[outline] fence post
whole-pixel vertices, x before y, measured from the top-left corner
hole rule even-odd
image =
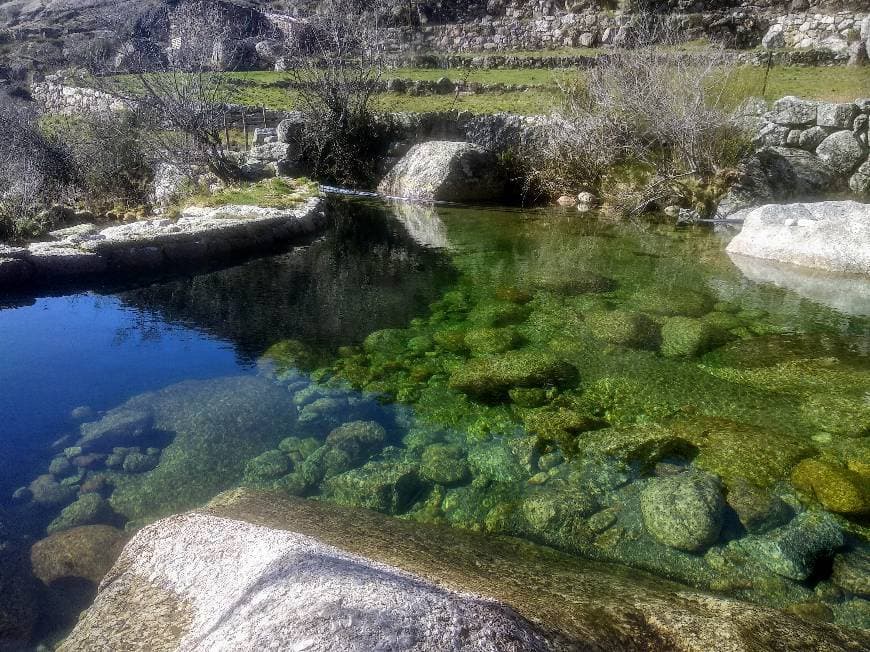
[[[230,141],[228,125],[227,116],[226,110],[224,110],[223,117],[223,121],[224,133],[226,144],[226,150],[232,150]]]
[[[267,128],[266,108],[263,104],[263,106],[261,106],[263,122],[263,129]]]

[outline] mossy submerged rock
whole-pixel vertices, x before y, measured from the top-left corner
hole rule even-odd
[[[414,465],[400,462],[386,461],[371,461],[359,468],[350,470],[326,480],[324,484],[324,497],[340,505],[360,507],[391,514],[398,514],[407,510],[413,502],[421,497],[423,488],[417,469]]]
[[[374,649],[382,638],[387,649],[412,622],[419,649],[449,649],[457,634],[443,623],[461,617],[458,627],[470,651],[486,649],[558,650],[569,649],[698,651],[705,650],[771,652],[799,642],[801,649],[843,652],[868,648],[870,637],[866,633],[802,619],[781,611],[710,595],[636,571],[577,558],[509,538],[484,537],[448,528],[427,526],[366,511],[268,494],[237,492],[219,497],[207,509],[170,518],[138,532],[112,571],[114,582],[108,583],[58,652],[88,649],[96,640],[115,650],[136,639],[153,648],[176,649],[187,639],[206,647],[231,642],[237,649],[294,648],[303,643],[326,649]],[[483,610],[469,611],[454,600],[444,611],[441,599],[472,594],[484,596]],[[231,615],[216,619],[218,630],[199,628],[192,617],[192,610]],[[260,592],[256,609],[238,609],[254,585]],[[529,639],[519,632],[538,631],[531,623],[547,623],[546,637]],[[350,612],[366,619],[349,628],[335,628]],[[155,621],[174,626],[154,627]],[[336,615],[335,604],[346,610]]]
[[[383,329],[370,333],[363,342],[363,348],[365,352],[371,354],[398,355],[405,349],[407,337],[406,333],[402,330],[398,329]]]
[[[640,502],[644,525],[653,537],[665,545],[689,552],[701,551],[716,541],[722,528],[724,503],[720,482],[713,476],[689,472],[675,476],[655,478],[643,489]]]
[[[747,553],[765,568],[772,572],[794,580],[806,580],[812,573],[816,562],[819,558],[830,555],[845,543],[841,528],[830,514],[818,511],[807,511],[798,515],[787,524],[768,533],[761,537],[748,537],[737,542]]]
[[[275,480],[287,474],[291,469],[291,463],[289,458],[280,450],[269,450],[248,461],[245,468],[244,477],[245,482],[255,484],[264,484]]]
[[[386,429],[375,421],[354,421],[343,424],[329,433],[326,439],[326,444],[332,447],[346,451],[356,460],[365,455],[369,455],[383,447],[387,436]]]
[[[49,474],[43,474],[34,479],[28,486],[33,502],[41,506],[60,507],[67,505],[75,499],[76,491],[74,487],[58,483],[53,475]]]
[[[153,412],[156,428],[174,435],[171,443],[162,450],[160,464],[152,470],[139,474],[113,474],[114,491],[109,500],[114,510],[132,520],[141,521],[189,509],[203,503],[221,491],[236,485],[241,481],[247,461],[276,446],[288,434],[288,428],[294,423],[295,411],[284,388],[266,379],[250,376],[237,376],[199,381],[187,381],[134,397],[126,405],[132,409],[146,409]]]
[[[472,329],[466,332],[464,340],[466,346],[473,356],[482,356],[503,353],[517,348],[522,342],[521,336],[511,327],[503,327],[501,328],[484,328]]]
[[[127,454],[124,458],[122,465],[123,470],[129,473],[142,473],[153,469],[159,464],[160,458],[159,454],[148,454],[137,451],[134,451]]]
[[[317,364],[317,358],[312,349],[297,339],[286,339],[273,344],[267,349],[258,362],[261,365],[272,365],[275,373],[279,377],[288,372],[298,370],[309,370]]]
[[[502,327],[520,323],[527,319],[530,313],[529,307],[506,301],[490,301],[480,303],[474,306],[468,316],[469,321],[481,327]]]
[[[284,439],[279,442],[278,449],[286,455],[294,465],[297,465],[310,455],[321,446],[321,442],[317,439],[312,437],[302,438],[292,436]]]
[[[97,493],[89,493],[83,495],[72,504],[62,510],[59,516],[51,522],[47,528],[49,534],[84,525],[105,524],[117,524],[118,516],[112,509],[109,503]]]
[[[734,510],[742,526],[750,533],[763,533],[787,523],[793,516],[793,509],[778,496],[767,490],[756,487],[744,481],[737,480],[730,484],[726,500],[729,507]]]
[[[449,485],[461,483],[469,477],[469,470],[464,449],[460,445],[450,444],[434,443],[422,451],[420,473],[423,478],[438,484]]]
[[[529,474],[511,450],[501,442],[493,442],[472,447],[468,454],[468,461],[475,476],[481,477],[493,482],[502,483],[518,483],[528,478]]]
[[[702,417],[677,421],[666,426],[677,436],[691,443],[699,451],[693,461],[696,466],[720,477],[727,485],[736,480],[743,480],[760,487],[768,487],[780,480],[787,478],[791,470],[798,462],[814,453],[814,448],[808,443],[775,430],[719,418]]]
[[[563,386],[577,379],[577,370],[554,354],[543,351],[511,351],[502,355],[476,359],[467,362],[451,375],[449,383],[451,388],[479,399],[490,400],[504,399],[511,388],[520,387],[538,387]]]
[[[467,346],[465,340],[465,330],[453,328],[436,331],[433,335],[433,341],[440,347],[449,352],[461,354],[467,351]]]
[[[606,427],[606,422],[599,418],[591,415],[564,408],[544,409],[528,413],[524,420],[527,431],[536,436],[538,446],[544,451],[556,444],[566,456],[572,456],[576,453],[578,446],[578,436],[584,433]]]
[[[697,448],[688,440],[666,427],[651,424],[622,428],[607,428],[601,429],[582,438],[578,443],[583,456],[595,458],[600,456],[613,458],[626,463],[636,465],[641,470],[647,470],[666,457],[674,457],[692,459],[697,453]]]
[[[806,459],[796,466],[791,475],[791,482],[797,489],[819,501],[822,506],[832,512],[848,515],[861,515],[870,514],[870,479],[847,469],[816,459]]]
[[[591,312],[585,316],[586,322],[594,336],[609,343],[635,348],[648,349],[655,348],[659,340],[659,326],[646,315],[642,313],[620,310]]]
[[[696,357],[714,348],[726,339],[724,332],[708,321],[684,317],[673,317],[666,319],[661,329],[661,353],[668,357]]]
[[[632,296],[631,301],[639,310],[652,314],[664,316],[676,316],[701,317],[712,310],[714,301],[708,294],[685,288],[671,288],[650,286]]]
[[[540,274],[532,277],[530,281],[535,287],[562,295],[576,295],[594,293],[604,293],[611,292],[617,289],[618,285],[615,280],[587,270],[573,269],[567,274],[555,273],[550,275]]]
[[[832,573],[832,580],[837,586],[850,593],[863,598],[870,598],[870,551],[866,550],[855,550],[838,554],[834,558]]]
[[[32,546],[30,554],[34,575],[47,586],[65,578],[75,578],[87,580],[96,588],[116,559],[128,537],[124,531],[107,525],[85,525],[53,534],[37,542]]]

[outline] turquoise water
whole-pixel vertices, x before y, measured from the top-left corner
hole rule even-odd
[[[847,625],[867,627],[870,609],[862,583],[870,510],[870,312],[861,280],[840,281],[728,259],[723,250],[731,234],[644,224],[620,224],[575,213],[379,205],[360,201],[335,201],[333,227],[316,241],[224,269],[62,296],[36,298],[0,311],[0,503],[13,530],[32,541],[85,524],[104,523],[129,530],[167,514],[191,508],[238,484],[384,511],[398,517],[526,538],[576,554],[623,563],[704,588],[777,606],[812,603],[816,614]],[[70,626],[69,614],[43,617],[42,634]]]

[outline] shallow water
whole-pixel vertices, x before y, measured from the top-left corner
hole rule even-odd
[[[624,563],[706,588],[778,606],[812,603],[818,614],[852,626],[870,626],[862,553],[866,555],[870,498],[870,325],[861,283],[846,284],[839,294],[791,281],[798,272],[744,275],[723,251],[729,234],[642,224],[616,224],[571,213],[531,212],[338,201],[333,228],[314,242],[230,268],[153,281],[145,286],[25,300],[0,312],[0,500],[13,529],[31,541],[77,525],[102,522],[130,528],[203,502],[221,490],[244,484],[376,509],[401,517],[523,537],[583,555]],[[676,513],[691,536],[667,540]],[[793,551],[787,537],[815,542],[811,553]],[[62,628],[72,621],[57,615],[43,629]]]

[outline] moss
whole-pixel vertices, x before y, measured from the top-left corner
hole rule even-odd
[[[368,462],[358,469],[354,469],[327,479],[323,488],[325,497],[341,505],[367,508],[390,514],[398,514],[407,511],[414,502],[422,498],[424,489],[414,465],[386,461]]]
[[[272,366],[275,374],[279,377],[289,372],[297,370],[309,370],[317,365],[317,357],[310,348],[299,340],[287,339],[274,344],[267,349],[259,361]]]
[[[574,268],[567,273],[562,274],[544,275],[532,277],[531,281],[536,287],[562,295],[576,295],[592,293],[605,293],[615,291],[618,285],[615,280],[595,273]]]
[[[432,336],[435,343],[440,347],[452,353],[464,353],[468,350],[465,341],[465,333],[464,329],[451,328],[436,331]]]
[[[723,331],[709,321],[682,317],[673,317],[665,320],[661,330],[661,351],[663,355],[670,357],[696,357],[710,350],[722,342],[725,337]]]
[[[248,461],[245,467],[244,478],[245,482],[254,485],[260,485],[269,483],[287,474],[291,469],[291,463],[289,458],[280,450],[270,450]]]
[[[514,404],[521,407],[530,408],[540,407],[546,403],[549,399],[549,395],[552,391],[539,388],[512,388],[508,393],[511,400]]]
[[[697,448],[689,441],[670,429],[659,425],[651,424],[624,428],[605,428],[589,434],[577,441],[584,456],[594,457],[603,456],[613,458],[637,466],[640,471],[650,470],[657,462],[670,457],[679,457],[691,460],[697,453]]]
[[[551,353],[543,351],[511,351],[502,355],[470,360],[450,376],[450,387],[479,399],[488,400],[504,399],[511,388],[520,387],[536,387],[563,386],[576,380],[577,372],[575,368]]]
[[[678,421],[669,426],[675,434],[696,447],[699,451],[694,460],[695,465],[719,476],[728,484],[737,480],[746,481],[762,488],[771,486],[778,481],[787,478],[792,468],[801,460],[813,454],[814,450],[809,444],[786,434],[769,429],[719,418],[698,418]]]
[[[594,312],[586,315],[586,321],[593,334],[598,338],[610,343],[637,348],[655,348],[659,340],[658,325],[648,317],[641,313],[619,310],[615,310],[607,312]]]
[[[870,479],[845,468],[836,466],[817,459],[808,459],[801,462],[791,474],[791,482],[799,490],[817,500],[824,507],[832,512],[849,515],[863,515],[870,514]]]
[[[497,289],[494,296],[499,300],[522,305],[528,303],[532,298],[532,294],[527,290],[513,286],[504,286]]]
[[[523,321],[527,318],[530,311],[527,307],[504,301],[500,302],[493,301],[478,304],[470,311],[469,316],[470,321],[480,326],[491,327],[497,327],[506,326],[519,323]]]
[[[300,438],[295,436],[291,436],[280,441],[277,448],[288,457],[290,461],[294,466],[300,463],[317,449],[321,445],[320,441],[314,438]]]
[[[396,356],[402,353],[405,348],[407,337],[404,331],[397,329],[384,329],[373,332],[366,337],[363,343],[363,347],[366,352],[370,354],[380,354],[389,356],[391,355]]]
[[[862,396],[853,397],[838,395],[823,394],[808,396],[801,406],[801,414],[806,420],[821,432],[840,437],[853,438],[859,438],[870,436],[870,403]],[[832,387],[832,394],[836,389]]]
[[[678,288],[667,288],[651,286],[632,296],[631,301],[640,311],[663,316],[677,316],[700,317],[711,311],[714,302],[709,295],[694,290]]]
[[[436,443],[425,448],[422,453],[420,472],[423,478],[439,484],[446,485],[460,484],[469,477],[469,469],[466,460],[465,452],[462,447],[454,444],[446,444]]]
[[[513,327],[504,327],[502,328],[482,328],[472,329],[466,332],[464,340],[466,345],[473,356],[482,356],[502,353],[516,348],[522,343],[522,339]]]
[[[525,418],[526,429],[537,437],[538,446],[544,451],[548,450],[554,445],[558,446],[565,455],[570,457],[576,453],[578,445],[578,435],[605,427],[606,423],[597,417],[562,408],[546,409],[528,413]]]

